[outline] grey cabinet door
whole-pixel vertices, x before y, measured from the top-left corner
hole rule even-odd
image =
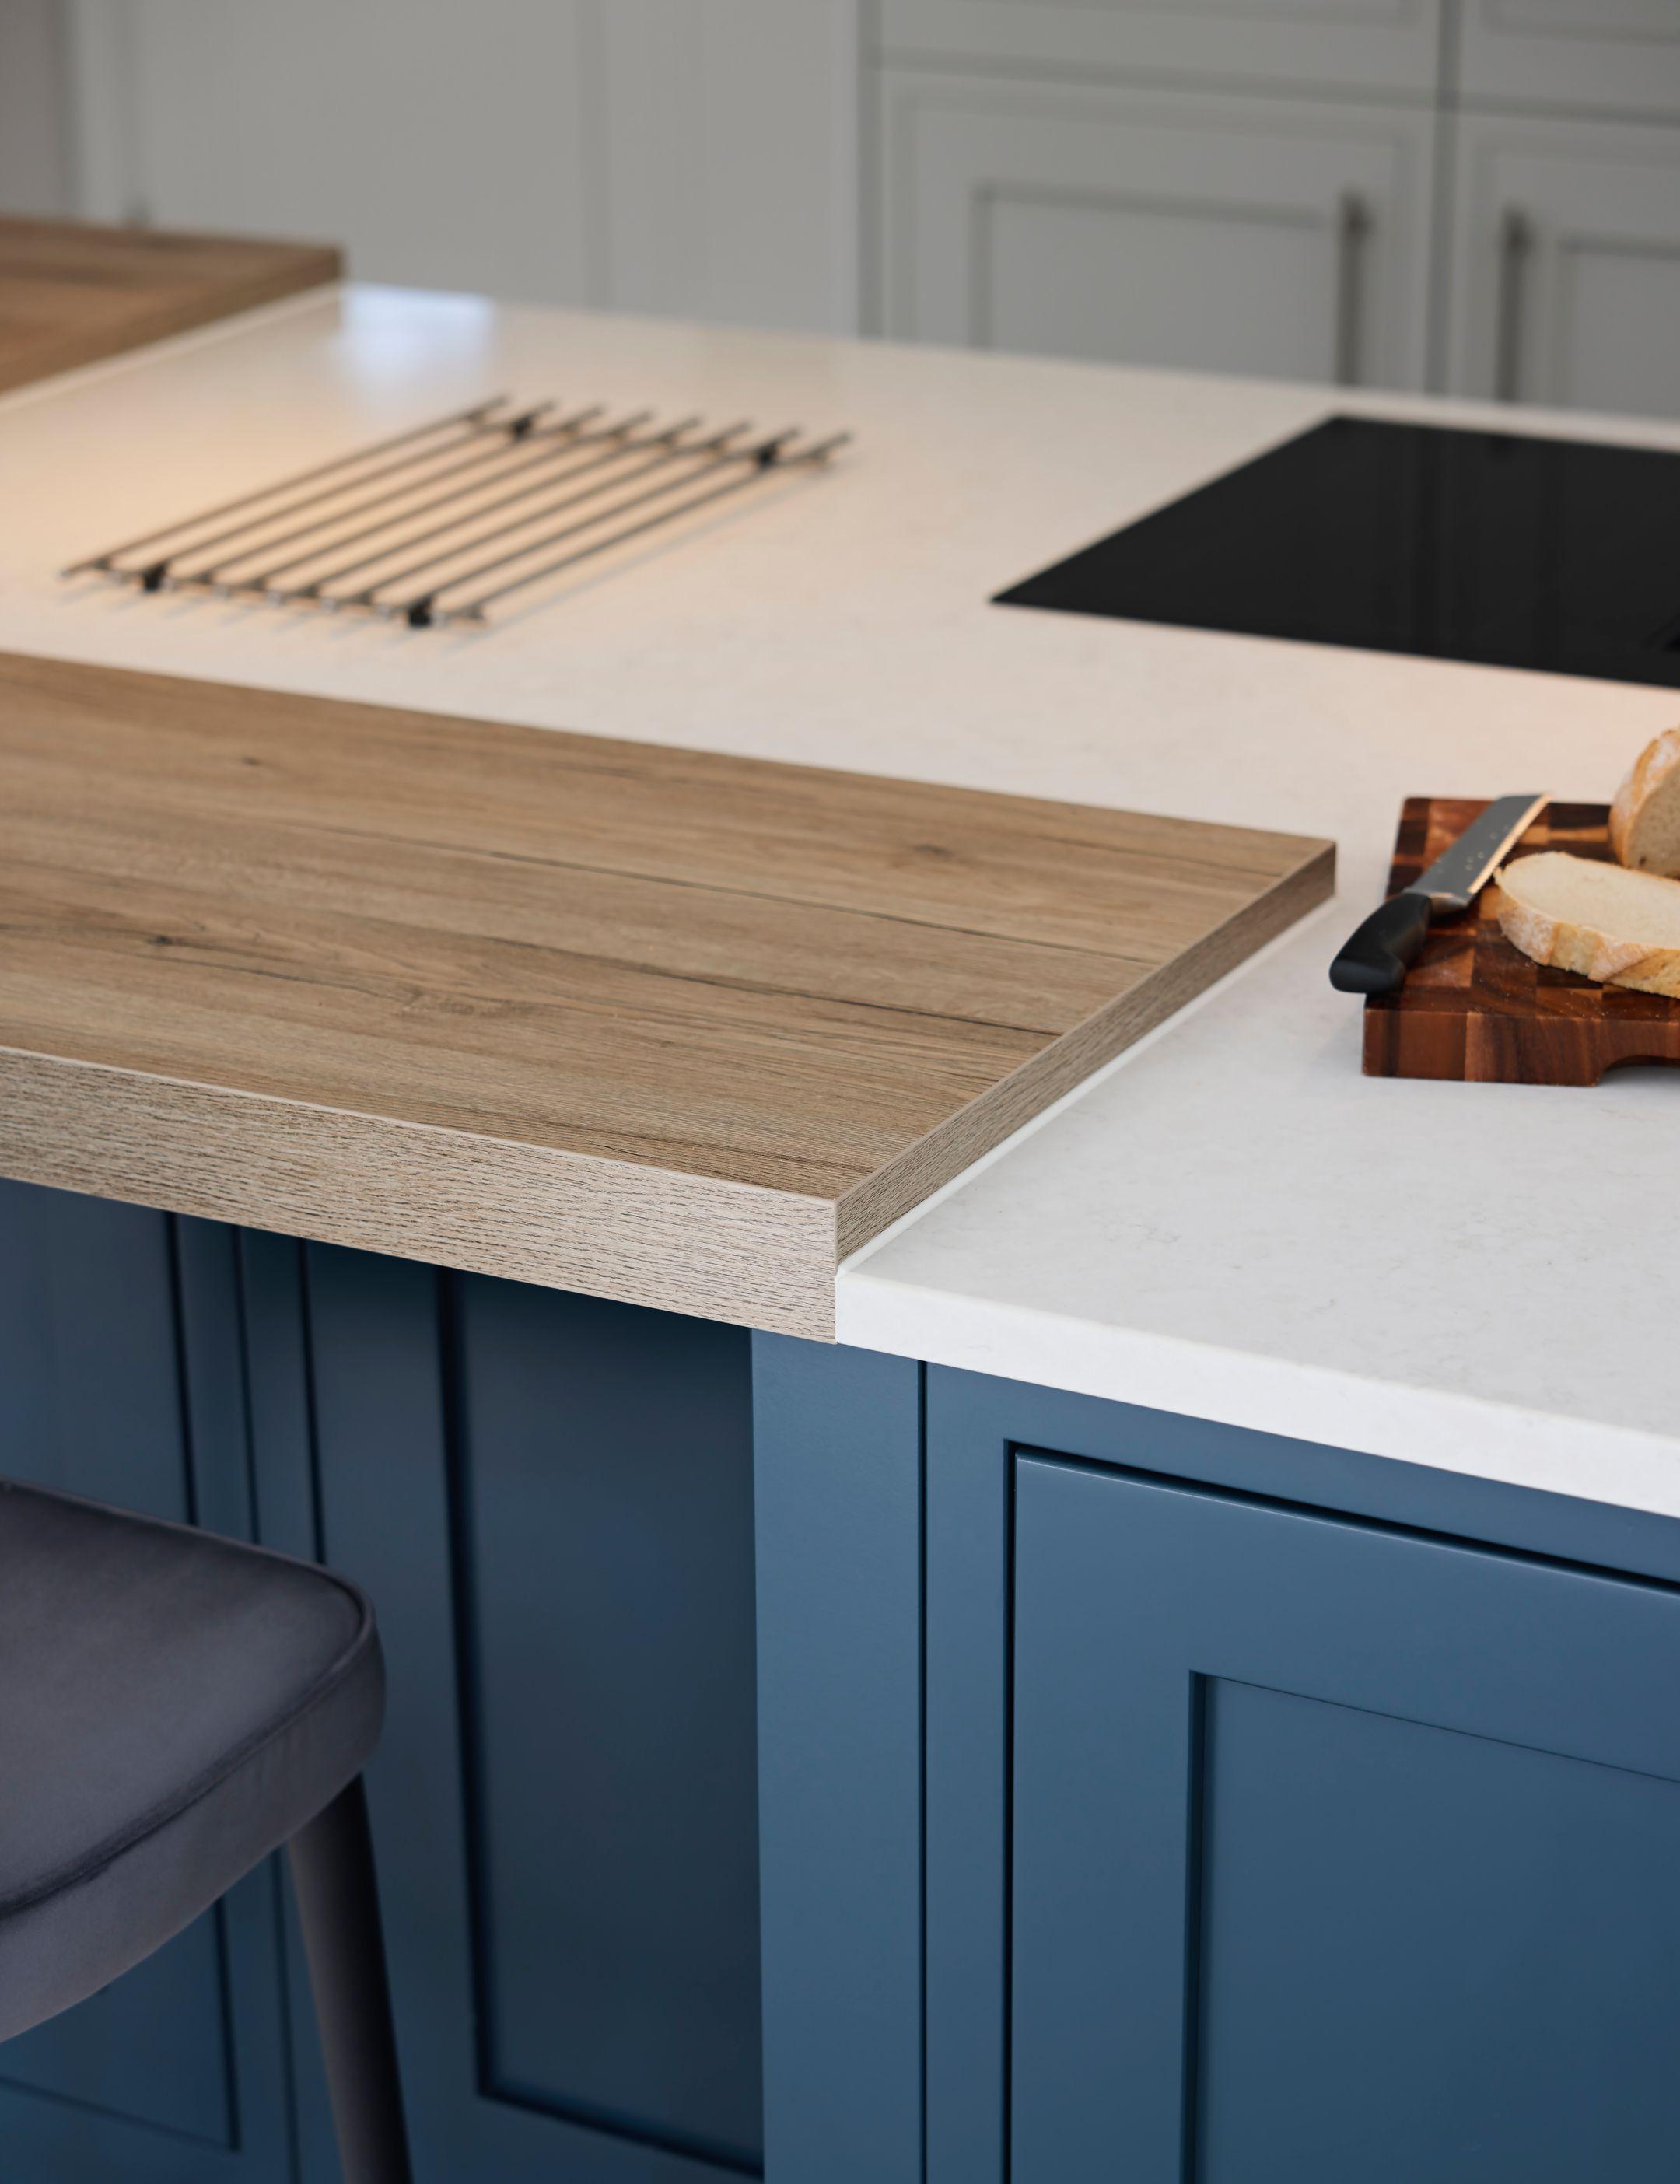
[[[1450,369],[1454,391],[1535,403],[1655,415],[1680,415],[1680,133],[1610,124],[1546,122],[1465,116],[1460,125],[1451,285]]]
[[[881,35],[888,53],[1007,63],[1049,72],[1057,69],[1130,70],[1196,77],[1212,83],[1336,86],[1431,98],[1436,81],[1443,0],[1319,0],[1309,8],[1296,0],[882,0]]]
[[[888,81],[885,113],[882,256],[887,331],[897,336],[1075,358],[1399,387],[1421,385],[1426,361],[1431,118],[1402,110],[1025,86],[901,71]]]
[[[1669,1585],[1244,1496],[1020,1455],[1015,1487],[1010,2087],[1014,2184],[1578,2184],[1589,2176],[1648,2184],[1672,2176],[1680,2115],[1680,1591]]]
[[[1580,113],[1599,111],[1638,114],[1680,114],[1680,9],[1672,0],[1464,0],[1460,28],[1460,93],[1470,100],[1499,101]]]

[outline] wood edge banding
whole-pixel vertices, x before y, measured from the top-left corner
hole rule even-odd
[[[8,1178],[194,1216],[820,1340],[834,1340],[835,1207],[825,1200],[203,1085],[0,1048],[0,1171]]]

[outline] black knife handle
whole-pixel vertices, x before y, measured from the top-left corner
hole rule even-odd
[[[1429,896],[1407,889],[1385,901],[1368,916],[1343,947],[1330,967],[1332,986],[1343,993],[1378,994],[1396,991],[1404,983],[1407,969],[1420,953],[1429,927],[1432,906]]]

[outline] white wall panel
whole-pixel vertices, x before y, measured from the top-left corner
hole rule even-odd
[[[100,153],[118,152],[127,172],[89,174],[89,210],[107,218],[139,212],[159,225],[343,241],[355,271],[371,279],[548,301],[582,301],[587,277],[584,109],[588,0],[477,0],[469,8],[439,0],[95,0],[93,42],[120,47],[115,84],[103,87]]]
[[[539,302],[616,305],[728,320],[847,331],[856,327],[859,61],[855,0],[75,0],[83,208],[94,216],[344,241],[357,276]]]
[[[765,326],[850,332],[858,331],[860,61],[857,0],[605,0],[601,17],[604,80],[607,297],[615,305]]]
[[[1463,96],[1471,100],[1527,104],[1584,114],[1598,110],[1638,114],[1680,114],[1680,0],[1463,0],[1460,75]]]
[[[68,92],[63,20],[57,0],[0,0],[0,213],[49,215],[67,210],[70,194]]]
[[[1009,64],[1045,72],[1101,70],[1199,79],[1210,87],[1247,85],[1347,89],[1431,99],[1435,89],[1443,0],[881,0],[881,40],[889,56]]]

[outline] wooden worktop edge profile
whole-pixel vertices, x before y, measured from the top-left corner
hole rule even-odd
[[[0,1170],[14,1179],[823,1341],[834,1340],[836,1264],[978,1159],[1332,893],[1334,847],[1316,843],[1278,884],[1136,988],[1072,1029],[839,1199],[815,1196],[19,1050],[0,1048]]]
[[[462,1131],[0,1047],[0,1172],[9,1178],[180,1213],[819,1340],[834,1339],[835,1210],[832,1201]]]

